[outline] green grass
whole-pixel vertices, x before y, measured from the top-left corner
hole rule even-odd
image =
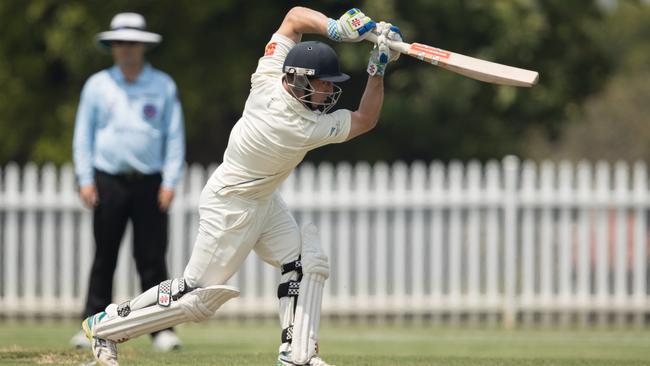
[[[377,326],[338,326],[326,321],[321,332],[321,351],[324,359],[337,365],[420,366],[428,365],[435,366],[559,365],[650,365],[650,331],[646,330],[569,330],[475,330],[440,328],[420,326],[403,327]],[[257,365],[273,365],[279,338],[278,329],[272,324],[245,324],[215,321],[205,324],[190,324],[179,327],[178,331],[185,344],[184,351],[161,355],[151,351],[148,337],[142,337],[119,346],[121,365],[234,365],[238,366]],[[72,322],[0,322],[0,365],[76,365],[93,360],[90,352],[73,350],[66,345],[77,325]]]

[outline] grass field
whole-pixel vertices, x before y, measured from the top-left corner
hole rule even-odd
[[[327,322],[322,328],[321,351],[325,360],[339,365],[419,366],[430,365],[470,366],[522,365],[650,365],[650,330],[586,330],[582,331],[542,330],[520,330],[516,331],[433,328],[421,326],[402,327],[382,326],[338,326]],[[257,365],[273,365],[276,355],[278,332],[274,324],[264,323],[260,325],[216,321],[205,324],[190,324],[181,326],[178,331],[185,344],[184,351],[167,354],[161,354],[151,351],[148,337],[143,337],[119,346],[121,365],[234,365],[238,366]],[[77,325],[72,322],[0,322],[0,365],[76,365],[93,360],[90,352],[70,349],[67,344]]]

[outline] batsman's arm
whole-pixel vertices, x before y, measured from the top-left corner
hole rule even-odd
[[[92,208],[98,204],[99,199],[94,179],[93,158],[94,134],[96,126],[95,122],[96,112],[94,106],[93,97],[94,84],[89,80],[83,87],[79,104],[77,111],[73,139],[73,157],[76,175],[78,180],[80,197],[85,206]]]
[[[383,76],[389,62],[397,60],[399,53],[393,54],[388,47],[388,40],[402,40],[401,33],[398,28],[389,23],[381,22],[376,25],[376,31],[379,35],[377,38],[377,43],[371,52],[367,71],[369,75],[368,81],[358,109],[351,114],[351,125],[350,132],[346,141],[369,131],[374,128],[377,124],[383,103],[384,95]]]
[[[357,110],[351,113],[351,127],[346,142],[373,129],[377,124],[383,103],[384,95],[384,91],[383,76],[369,76],[366,87]]]
[[[298,43],[301,41],[302,34],[319,34],[327,36],[327,30],[328,18],[323,14],[317,11],[303,7],[295,7],[289,10],[276,33],[283,35]]]
[[[320,34],[338,42],[357,42],[361,41],[370,35],[371,31],[376,25],[374,21],[358,9],[354,8],[347,11],[337,20],[329,18],[317,11],[303,7],[295,7],[290,9],[276,33],[286,36],[297,43],[301,40],[302,34]]]

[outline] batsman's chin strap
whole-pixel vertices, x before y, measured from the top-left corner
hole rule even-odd
[[[298,275],[297,280],[290,280],[279,285],[277,293],[278,298],[289,297],[293,297],[293,312],[295,313],[297,303],[295,299],[299,296],[300,282],[302,279],[302,264],[299,256],[298,260],[281,265],[281,271],[282,275],[295,271]],[[291,343],[293,336],[293,324],[292,324],[282,330],[281,341],[283,343]]]

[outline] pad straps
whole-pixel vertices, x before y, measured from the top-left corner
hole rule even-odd
[[[295,299],[299,296],[300,288],[300,282],[303,276],[302,269],[302,263],[300,257],[297,260],[281,265],[281,273],[284,275],[290,272],[294,271],[298,274],[297,280],[290,280],[279,285],[277,293],[278,298],[289,297],[293,298],[293,313],[296,309],[296,303]],[[281,343],[291,343],[293,336],[293,318],[290,325],[282,330],[281,339]]]
[[[281,343],[291,343],[291,342],[293,338],[293,325],[288,326],[290,327],[285,328],[282,330],[281,339]]]
[[[162,282],[161,282],[158,287],[158,305],[165,307],[169,307],[171,304],[172,299],[171,296],[171,290],[172,280],[166,280]]]
[[[296,297],[299,295],[300,283],[299,281],[293,281],[289,281],[284,283],[282,283],[278,286],[278,290],[277,293],[278,298],[287,297]]]
[[[297,297],[299,293],[300,282],[302,279],[302,264],[299,256],[298,259],[292,262],[281,265],[281,270],[282,276],[294,270],[298,275],[296,282],[291,280],[284,283],[281,283],[278,287],[277,295],[279,299],[283,297]]]
[[[170,307],[172,300],[176,301],[182,296],[186,293],[190,292],[192,289],[187,286],[184,278],[180,278],[171,280],[173,279],[166,280],[160,283],[158,287],[158,305],[166,307]]]
[[[283,275],[287,273],[292,271],[296,271],[300,277],[302,274],[302,264],[300,258],[300,257],[298,259],[292,262],[281,265],[281,274]]]

